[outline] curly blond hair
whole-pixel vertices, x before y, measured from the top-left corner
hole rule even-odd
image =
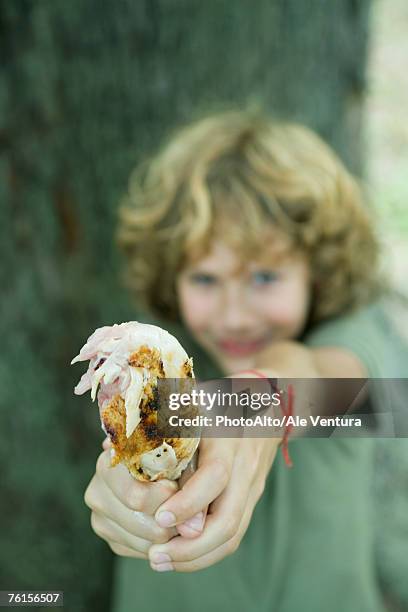
[[[332,150],[310,129],[297,124],[272,120],[261,114],[247,111],[229,111],[204,118],[177,131],[155,157],[141,166],[131,175],[128,192],[119,209],[117,241],[127,258],[125,282],[149,310],[167,319],[178,319],[176,279],[186,262],[194,255],[204,254],[215,235],[220,234],[245,256],[256,256],[260,251],[265,228],[272,225],[289,238],[290,248],[305,254],[310,262],[312,275],[312,300],[309,324],[313,324],[369,301],[381,289],[378,273],[379,245],[359,186]]]

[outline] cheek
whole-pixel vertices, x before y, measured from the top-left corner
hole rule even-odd
[[[199,332],[209,327],[214,317],[214,313],[216,309],[216,301],[214,296],[202,291],[198,291],[193,288],[181,284],[178,288],[178,296],[180,312],[182,319],[187,327],[194,332]]]
[[[258,299],[258,313],[269,326],[277,328],[280,327],[293,337],[300,332],[306,320],[309,307],[309,293],[308,288],[297,285],[293,285],[288,283],[278,288],[265,292],[263,299]]]

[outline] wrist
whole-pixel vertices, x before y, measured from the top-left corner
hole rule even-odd
[[[288,467],[293,467],[288,448],[288,440],[293,427],[291,420],[294,414],[294,392],[292,384],[288,384],[287,390],[285,396],[278,388],[276,384],[270,383],[274,392],[279,394],[280,398],[280,406],[285,426],[282,437],[280,438],[274,438],[278,440],[278,445],[281,446],[282,453],[285,462]],[[278,376],[277,376],[269,370],[257,369],[247,369],[229,377],[232,378],[256,378],[260,379],[277,380]]]

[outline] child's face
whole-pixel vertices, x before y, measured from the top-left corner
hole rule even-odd
[[[290,254],[278,259],[272,246],[262,247],[261,260],[244,260],[231,248],[221,241],[214,241],[210,250],[206,255],[187,264],[178,277],[177,286],[180,312],[184,323],[201,346],[207,350],[225,372],[230,373],[253,367],[257,354],[278,340],[295,339],[302,331],[306,322],[310,301],[310,279],[309,266],[304,256]]]

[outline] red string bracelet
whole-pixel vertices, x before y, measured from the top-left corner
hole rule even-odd
[[[286,406],[281,393],[278,389],[274,390],[279,394],[281,411],[285,417],[293,416],[294,395],[293,386],[289,383],[287,391],[287,402]],[[288,467],[294,467],[290,457],[288,447],[288,439],[293,426],[292,422],[291,424],[286,424],[283,437],[280,443],[284,460]],[[258,378],[268,379],[268,377],[258,370],[250,369],[237,374],[242,374],[249,373],[254,375]]]

